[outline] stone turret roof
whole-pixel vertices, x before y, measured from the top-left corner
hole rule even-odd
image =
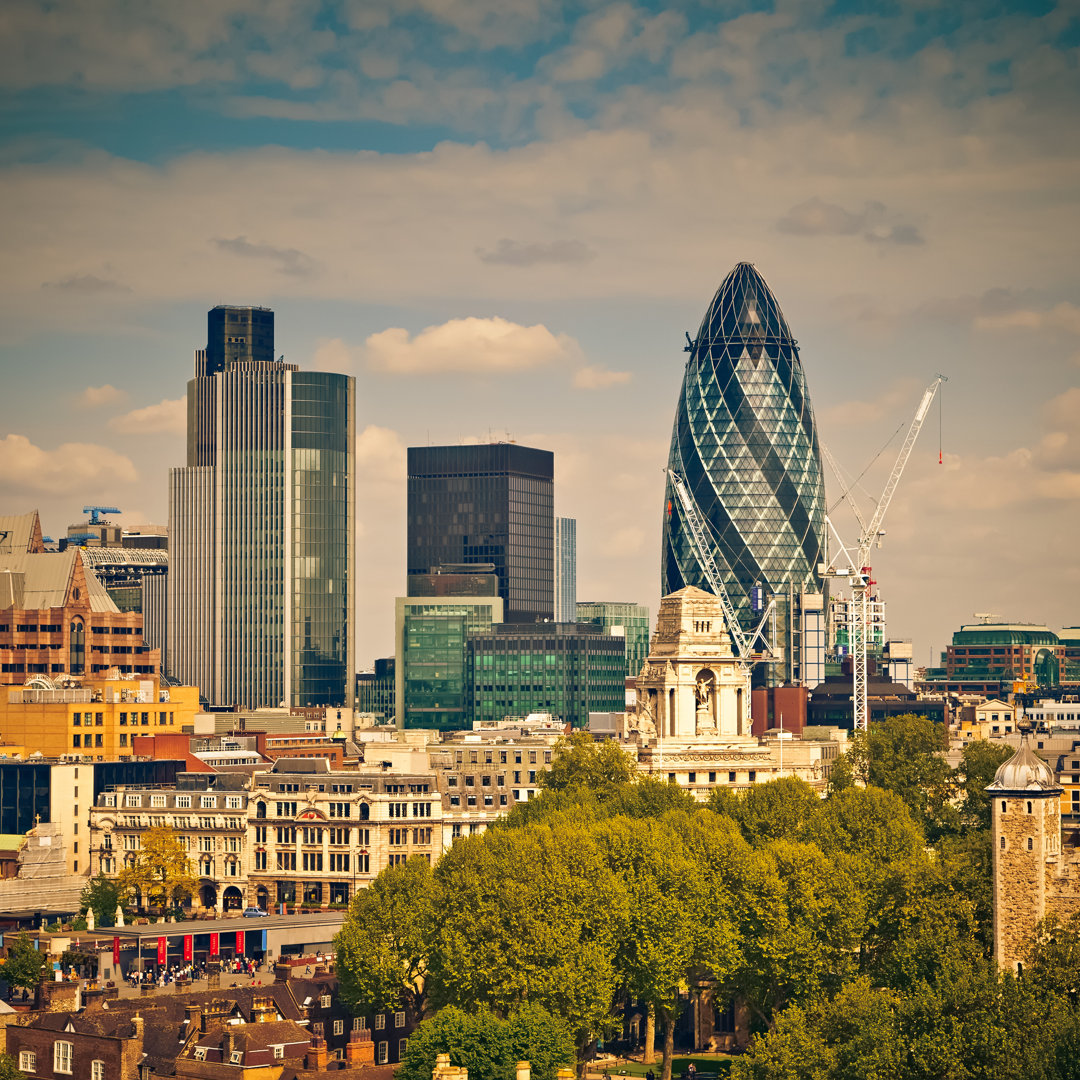
[[[1019,749],[997,769],[994,780],[985,790],[992,793],[1015,793],[1060,794],[1063,789],[1057,784],[1053,771],[1048,764],[1036,755],[1030,745],[1030,734],[1028,730],[1023,730]]]

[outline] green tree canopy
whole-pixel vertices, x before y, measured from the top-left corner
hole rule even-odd
[[[554,1080],[559,1068],[573,1067],[575,1060],[574,1044],[566,1024],[535,1003],[527,1003],[503,1020],[485,1007],[469,1013],[451,1004],[420,1025],[409,1039],[404,1062],[397,1074],[398,1080],[430,1080],[437,1056],[442,1053],[449,1054],[452,1065],[468,1068],[469,1080],[514,1080],[517,1061],[530,1061],[531,1076],[537,1080]]]
[[[102,872],[95,877],[89,880],[80,897],[80,912],[84,915],[92,908],[94,912],[95,924],[97,928],[105,928],[114,926],[117,907],[123,908],[124,890],[117,880],[106,877]]]
[[[426,858],[414,857],[402,865],[386,867],[368,888],[358,892],[351,903],[341,930],[334,939],[342,998],[356,1012],[395,1010],[404,996],[418,1014],[423,1014],[428,960],[436,903],[432,870]]]
[[[583,789],[592,792],[602,800],[610,795],[619,787],[637,781],[637,773],[633,759],[614,741],[597,742],[586,732],[576,732],[557,743],[550,768],[538,774],[538,784],[544,791],[563,791],[569,789]]]
[[[45,962],[46,956],[35,948],[29,934],[21,932],[8,945],[6,958],[1,972],[3,979],[12,987],[31,989],[38,985]]]

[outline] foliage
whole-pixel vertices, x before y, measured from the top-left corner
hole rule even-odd
[[[164,907],[177,904],[197,888],[198,882],[187,853],[172,829],[167,827],[152,827],[143,834],[142,843],[134,864],[123,869],[118,878],[119,887],[125,897],[137,892],[145,905]]]
[[[0,1052],[0,1080],[24,1080],[25,1075],[18,1067],[16,1060],[6,1053]]]
[[[618,981],[614,952],[620,925],[626,916],[626,894],[586,826],[569,822],[545,823],[495,831],[458,842],[443,856],[435,872],[438,889],[438,911],[430,961],[431,992],[438,1005],[455,1004],[468,1009],[484,1006],[507,1013],[532,1000],[567,1021],[580,1052],[610,1026],[612,1002]]]
[[[739,824],[747,840],[756,846],[764,842],[783,839],[803,840],[821,810],[822,801],[810,785],[797,777],[787,777],[751,787],[742,795],[734,798],[729,811]]]
[[[420,1025],[409,1040],[404,1062],[397,1074],[398,1080],[430,1080],[437,1055],[448,1052],[452,1065],[467,1067],[470,1080],[514,1080],[516,1064],[520,1059],[529,1061],[534,1080],[554,1080],[559,1068],[573,1065],[575,1057],[574,1043],[565,1024],[538,1005],[528,1002],[504,1020],[485,1008],[469,1013],[455,1006],[448,1006]]]
[[[12,987],[31,989],[37,986],[45,961],[45,955],[34,947],[32,940],[26,932],[22,932],[8,945],[7,954],[2,970],[2,977]]]
[[[115,926],[115,916],[117,908],[123,904],[123,890],[117,881],[100,873],[95,877],[89,880],[82,892],[80,899],[80,912],[84,914],[92,908],[94,912],[95,924],[97,928],[106,928]]]
[[[977,740],[968,743],[963,749],[961,762],[957,770],[958,785],[961,798],[961,816],[964,826],[968,829],[990,830],[991,825],[991,811],[990,798],[985,789],[993,780],[998,767],[1013,754],[1013,748],[1007,745],[998,745],[986,740]]]
[[[423,1012],[428,949],[435,909],[435,893],[431,867],[426,858],[416,857],[401,865],[386,868],[367,889],[357,891],[335,942],[342,998],[356,1012],[392,1010],[405,998],[419,1015]]]
[[[633,759],[614,741],[597,742],[586,732],[579,731],[557,742],[550,768],[538,774],[538,784],[544,791],[564,791],[568,789],[582,789],[593,792],[601,800],[622,786],[633,783],[638,778]]]

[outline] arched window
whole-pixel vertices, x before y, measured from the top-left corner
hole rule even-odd
[[[1002,799],[1001,804],[1001,811],[1003,814],[1007,812],[1007,801]]]
[[[1033,849],[1033,838],[1029,837],[1027,839],[1027,850],[1032,851]]]
[[[1033,805],[1032,801],[1027,801],[1027,813],[1032,815],[1033,811]]]
[[[1000,848],[1003,852],[1006,847],[1006,840],[1003,834],[1000,838]]]
[[[70,625],[69,650],[69,670],[71,674],[83,674],[85,667],[85,632],[82,618],[75,618]]]

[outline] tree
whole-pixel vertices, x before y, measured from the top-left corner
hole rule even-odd
[[[343,999],[356,1012],[393,1010],[403,998],[421,1016],[425,1007],[425,981],[435,908],[435,892],[431,866],[425,858],[414,857],[402,865],[388,867],[381,872],[369,888],[359,891],[353,899],[341,930],[335,938],[336,963]]]
[[[821,809],[822,801],[812,787],[803,780],[796,777],[786,777],[753,786],[735,799],[730,811],[740,826],[746,839],[752,844],[781,839],[802,840]]]
[[[26,932],[21,932],[8,947],[2,971],[2,978],[12,987],[31,989],[38,985],[45,962],[45,955],[34,948],[34,944]]]
[[[1013,754],[1013,747],[1001,746],[986,740],[976,740],[967,744],[963,749],[961,762],[955,773],[962,799],[961,814],[965,828],[989,830],[991,826],[991,808],[989,795],[985,789],[993,780],[999,766]]]
[[[124,891],[117,880],[108,878],[100,872],[95,878],[91,879],[83,889],[80,899],[80,912],[85,915],[89,910],[93,909],[96,928],[102,928],[115,926],[115,916],[117,908],[122,906]]]
[[[25,1080],[25,1075],[18,1067],[16,1060],[6,1053],[0,1052],[0,1080]]]
[[[536,1004],[529,1003],[503,1020],[486,1008],[469,1013],[455,1006],[448,1006],[420,1025],[409,1040],[404,1062],[397,1074],[398,1080],[430,1080],[438,1053],[449,1053],[452,1065],[467,1067],[470,1080],[514,1080],[516,1063],[522,1059],[530,1062],[531,1076],[537,1080],[554,1080],[559,1068],[573,1066],[575,1055],[574,1044],[565,1023]]]
[[[499,829],[455,843],[436,866],[437,902],[436,926],[432,938],[429,981],[435,1003],[473,1009],[485,1006],[505,1015],[532,1001],[567,1021],[581,1060],[588,1046],[611,1026],[612,1003],[619,979],[614,953],[626,912],[626,893],[585,825],[556,820],[516,829]]]
[[[586,732],[575,732],[568,738],[557,741],[550,768],[538,774],[538,784],[544,791],[562,791],[572,787],[592,791],[601,801],[621,785],[629,784],[637,781],[637,771],[632,757],[612,741],[597,742]]]
[[[118,879],[122,894],[126,896],[136,892],[147,906],[159,905],[163,908],[178,905],[182,899],[195,891],[198,882],[187,853],[172,829],[167,827],[152,827],[143,835],[141,847],[133,863],[122,870]]]

